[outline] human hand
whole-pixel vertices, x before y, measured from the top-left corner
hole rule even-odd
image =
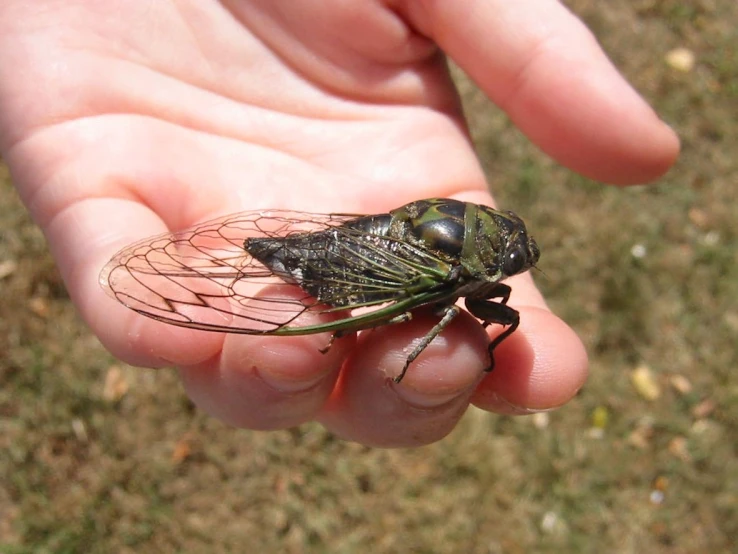
[[[268,207],[320,212],[381,213],[416,199],[446,196],[491,205],[485,179],[473,151],[454,88],[438,48],[455,60],[540,148],[570,168],[598,180],[619,184],[644,182],[665,172],[678,153],[677,139],[615,71],[584,27],[556,1],[478,1],[464,3],[335,1],[178,1],[107,3],[5,0],[0,11],[0,146],[22,198],[45,233],[74,303],[105,346],[123,361],[147,367],[178,366],[188,395],[201,407],[230,424],[257,429],[286,428],[315,418],[343,437],[370,445],[413,446],[436,441],[451,430],[470,402],[490,411],[523,413],[560,406],[573,396],[586,378],[587,357],[576,335],[549,310],[528,275],[514,278],[511,305],[521,312],[521,327],[496,352],[496,371],[483,377],[489,337],[469,314],[458,317],[411,367],[401,385],[390,385],[386,376],[401,367],[411,342],[423,336],[435,321],[425,317],[339,340],[324,356],[325,336],[255,337],[206,333],[164,325],[131,312],[107,297],[98,284],[99,270],[117,250],[134,241],[227,213]]]

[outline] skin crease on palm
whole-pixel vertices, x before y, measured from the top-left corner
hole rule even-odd
[[[337,340],[327,355],[319,354],[327,335],[280,338],[214,334],[172,327],[138,316],[107,297],[97,281],[101,268],[117,250],[136,240],[235,211],[277,207],[320,212],[380,213],[420,198],[447,197],[492,204],[443,57],[451,57],[539,148],[574,171],[606,183],[625,185],[650,181],[665,173],[678,155],[678,139],[618,74],[582,23],[555,0],[387,1],[354,0],[284,1],[131,0],[114,2],[4,0],[0,8],[0,147],[23,200],[44,231],[75,305],[104,345],[122,361],[147,367],[178,366],[187,392],[198,406],[231,424],[256,429],[280,429],[316,419],[344,438],[375,446],[415,446],[436,441],[450,432],[471,402],[486,410],[515,415],[554,408],[567,402],[585,382],[588,360],[579,338],[546,307],[528,275],[512,278],[512,306],[521,311],[521,328],[496,351],[496,371],[485,376],[487,334],[469,314],[458,317],[411,367],[404,382],[394,386],[387,377],[398,371],[411,345],[437,320],[423,312],[409,322]]]

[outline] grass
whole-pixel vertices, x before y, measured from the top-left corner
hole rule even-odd
[[[494,417],[472,409],[448,439],[416,450],[381,451],[340,442],[315,424],[273,434],[230,429],[192,408],[172,372],[139,370],[118,365],[81,324],[68,300],[40,234],[25,215],[4,174],[0,192],[0,261],[17,265],[0,283],[0,552],[9,554],[99,552],[257,551],[278,552],[514,552],[729,552],[738,533],[738,354],[738,272],[736,207],[738,174],[736,7],[732,3],[652,1],[601,4],[571,1],[633,83],[679,131],[685,150],[675,169],[656,186],[618,189],[591,183],[559,167],[538,152],[466,82],[460,82],[480,153],[500,204],[517,210],[535,232],[544,254],[539,282],[553,308],[577,329],[591,352],[592,378],[577,398],[557,412],[525,418]],[[698,59],[694,71],[682,74],[663,62],[668,51],[679,46],[691,49]],[[657,398],[646,400],[633,384],[633,369],[645,365],[661,391]]]

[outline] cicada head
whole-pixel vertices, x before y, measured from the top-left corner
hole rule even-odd
[[[524,272],[535,266],[541,255],[536,241],[529,235],[523,220],[511,211],[500,211],[484,206],[477,206],[476,217],[467,218],[467,235],[465,243],[465,256],[470,272],[479,278],[489,281],[498,281]]]

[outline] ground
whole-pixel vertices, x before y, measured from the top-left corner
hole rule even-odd
[[[441,552],[501,553],[614,551],[664,553],[729,552],[738,532],[738,271],[736,201],[738,197],[738,4],[721,0],[601,2],[574,0],[567,2],[595,32],[618,66],[681,136],[684,151],[676,167],[655,186],[620,189],[586,181],[546,159],[460,75],[459,81],[479,151],[500,205],[516,210],[534,231],[544,254],[537,280],[555,310],[581,334],[591,355],[592,377],[577,398],[556,412],[512,419],[471,410],[454,433],[435,445],[413,450],[375,450],[340,441],[315,424],[273,434],[234,430],[195,410],[182,391],[173,372],[133,369],[115,361],[96,341],[74,312],[42,237],[22,209],[4,171],[0,178],[0,553],[245,551],[282,552]]]

